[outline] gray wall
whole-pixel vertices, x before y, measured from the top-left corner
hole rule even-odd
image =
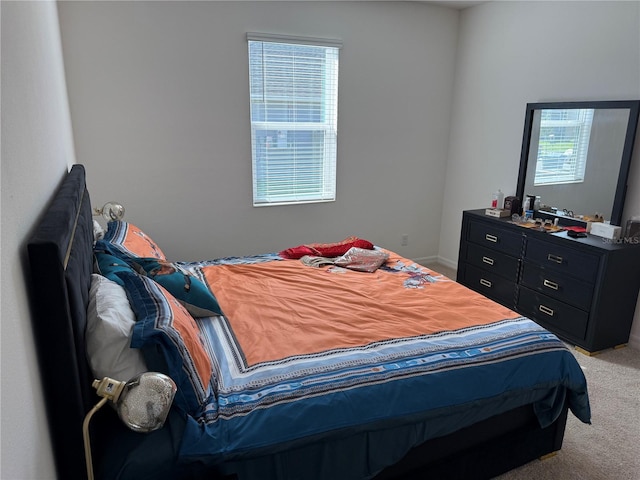
[[[1,244],[2,259],[1,308],[1,369],[2,387],[0,404],[2,437],[1,442],[2,459],[0,473],[2,479],[25,480],[55,478],[46,417],[44,410],[45,398],[42,391],[31,329],[29,304],[26,292],[26,242],[33,226],[74,159],[71,129],[62,63],[62,56],[56,6],[53,2],[3,2],[1,6],[1,100],[2,105],[1,186],[2,215]]]
[[[413,258],[437,255],[454,70],[458,13],[451,9],[414,3],[362,2],[61,2],[60,11],[62,39],[78,161],[86,165],[94,203],[117,199],[128,209],[126,218],[148,232],[172,260],[193,260],[274,251],[309,242],[333,242],[354,234]],[[341,39],[344,45],[340,53],[338,128],[337,200],[331,203],[256,208],[252,206],[250,128],[246,32],[261,32]],[[401,247],[401,234],[409,234],[409,246]]]
[[[640,2],[517,2],[490,2],[462,11],[460,21],[450,141],[443,207],[439,254],[442,261],[451,265],[457,265],[462,210],[489,206],[492,192],[500,188],[506,195],[515,194],[526,104],[530,102],[596,100],[640,99]],[[636,144],[625,209],[624,218],[640,214],[640,150]],[[636,308],[631,342],[640,348],[640,308]]]

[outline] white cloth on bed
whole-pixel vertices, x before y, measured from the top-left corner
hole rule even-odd
[[[136,320],[125,291],[121,286],[103,276],[96,274],[92,274],[92,278],[87,316],[86,344],[89,363],[95,378],[100,379],[106,376],[121,381],[127,381],[139,373],[148,371],[141,350],[130,348],[131,332]]]

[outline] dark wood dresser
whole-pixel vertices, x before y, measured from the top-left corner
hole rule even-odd
[[[609,240],[589,234],[586,238],[570,238],[566,232],[548,233],[525,228],[512,223],[510,218],[497,218],[486,216],[483,209],[463,212],[463,216],[457,275],[458,282],[528,317],[588,353],[627,344],[640,288],[640,244],[626,243],[622,240]]]

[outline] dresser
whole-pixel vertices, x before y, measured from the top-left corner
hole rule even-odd
[[[605,239],[590,234],[585,238],[570,238],[566,232],[548,233],[522,227],[512,223],[510,218],[497,218],[486,216],[482,210],[464,211],[463,216],[457,275],[458,282],[531,319],[587,353],[627,344],[640,286],[640,245]]]

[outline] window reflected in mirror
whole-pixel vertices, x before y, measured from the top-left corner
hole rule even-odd
[[[535,175],[534,186],[574,183],[580,183],[584,181],[594,109],[559,109],[557,110],[542,110],[540,115],[539,136]]]

